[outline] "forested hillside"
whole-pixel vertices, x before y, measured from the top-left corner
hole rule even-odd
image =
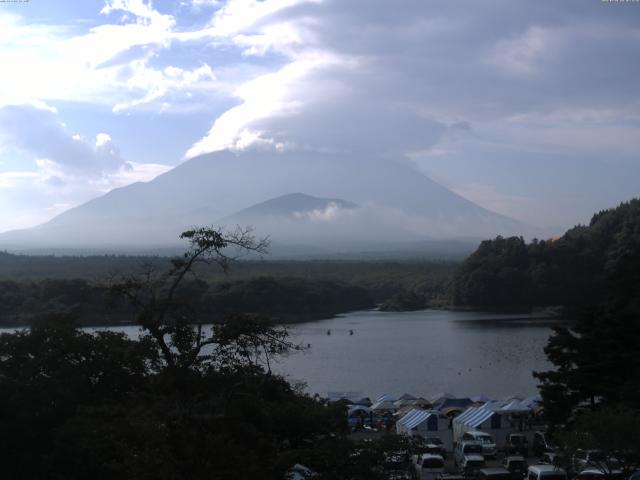
[[[342,282],[293,278],[258,277],[249,280],[221,282],[185,281],[177,293],[177,298],[195,312],[203,323],[217,321],[223,316],[242,312],[269,315],[274,321],[292,322],[315,318],[325,318],[347,311],[372,308],[374,303],[366,289]],[[93,284],[83,279],[48,279],[35,282],[0,281],[0,326],[30,325],[35,318],[54,313],[73,312],[82,325],[109,325],[134,322],[134,316],[131,308],[122,302],[114,299],[106,284]]]
[[[223,273],[211,266],[199,265],[198,282],[184,283],[185,300],[197,305],[201,315],[220,315],[244,310],[273,316],[282,321],[294,321],[311,318],[324,317],[351,310],[369,308],[406,289],[423,289],[444,284],[457,264],[448,262],[426,261],[403,262],[399,261],[265,261],[252,260],[235,262],[228,273]],[[20,325],[29,323],[34,316],[55,312],[75,310],[82,324],[111,324],[131,321],[132,316],[126,308],[113,302],[105,288],[110,278],[135,274],[146,268],[162,271],[170,266],[169,257],[117,256],[39,256],[17,255],[0,252],[0,325]]]
[[[594,215],[588,226],[578,226],[568,231],[561,238],[550,240],[535,240],[528,244],[520,237],[498,238],[482,242],[480,246],[456,271],[451,286],[452,304],[462,306],[493,307],[523,307],[561,305],[571,308],[600,303],[611,297],[623,295],[627,298],[634,296],[632,290],[636,292],[635,298],[640,298],[638,288],[640,281],[640,200],[636,199],[612,209],[603,211]]]

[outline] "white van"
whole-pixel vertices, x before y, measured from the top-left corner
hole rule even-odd
[[[482,446],[483,456],[488,457],[495,458],[497,454],[497,447],[495,441],[491,435],[485,432],[477,430],[471,430],[473,431],[468,431],[463,434],[461,441],[466,442],[471,441],[480,443]]]
[[[535,465],[529,466],[527,474],[527,480],[567,480],[567,474],[564,470],[553,465],[545,464],[539,464]]]
[[[592,468],[584,468],[576,477],[577,480],[604,480],[605,478],[608,480],[622,480],[625,478],[623,474],[622,470],[616,469],[609,471],[605,468],[606,469]],[[607,475],[604,475],[606,471]]]
[[[420,455],[414,455],[412,459],[413,466],[416,474],[417,479],[424,480],[434,480],[445,471],[444,464],[444,460],[442,456],[433,454],[422,454]]]

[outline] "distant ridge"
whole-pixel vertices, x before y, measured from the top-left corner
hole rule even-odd
[[[334,198],[323,198],[315,197],[301,193],[289,193],[251,206],[237,212],[229,218],[237,220],[258,218],[264,216],[290,216],[317,211],[322,211],[332,206],[343,209],[351,209],[358,208],[357,204],[345,200]]]
[[[534,236],[537,230],[516,220],[490,211],[471,202],[428,178],[407,161],[373,157],[365,161],[356,155],[309,152],[250,152],[245,153],[217,152],[192,159],[146,183],[136,183],[117,189],[65,212],[46,223],[33,228],[0,234],[0,247],[12,251],[83,250],[111,252],[136,251],[155,251],[180,246],[179,233],[194,225],[232,225],[236,223],[253,225],[258,236],[271,236],[284,252],[287,245],[298,245],[297,252],[309,250],[326,254],[359,251],[385,251],[402,250],[409,243],[467,239],[491,238],[498,234]]]

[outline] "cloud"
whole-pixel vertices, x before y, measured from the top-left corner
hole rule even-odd
[[[121,112],[140,105],[149,104],[158,99],[165,97],[169,92],[187,90],[191,87],[199,84],[203,81],[215,81],[216,77],[209,65],[205,64],[191,70],[186,70],[173,66],[168,66],[162,69],[153,68],[149,66],[150,57],[129,63],[131,75],[125,82],[126,90],[145,93],[130,100],[117,103],[113,108],[113,112]],[[163,108],[168,104],[163,103]]]
[[[11,92],[4,95],[0,93],[0,105],[33,101],[66,101],[108,105],[118,112],[150,104],[175,94],[181,95],[202,85],[209,86],[215,77],[210,66],[204,62],[192,68],[170,64],[154,65],[160,51],[169,49],[175,37],[176,19],[171,15],[163,14],[153,8],[151,3],[140,0],[113,0],[107,1],[100,13],[110,20],[81,34],[71,27],[33,23],[14,15],[0,14],[0,64],[15,66],[3,71],[0,81],[0,92]],[[156,108],[167,108],[167,102],[159,103]]]
[[[93,140],[89,140],[69,131],[61,121],[56,110],[44,105],[28,105],[8,105],[0,108],[0,146],[3,152],[3,158],[20,157],[19,167],[15,168],[15,162],[4,165],[0,175],[0,216],[3,220],[0,226],[2,230],[27,227],[47,220],[70,207],[84,202],[101,193],[138,181],[147,181],[169,170],[170,166],[151,163],[145,164],[125,161],[109,134],[100,131]]]
[[[297,219],[307,219],[313,222],[323,222],[325,223],[332,222],[346,215],[353,214],[355,210],[354,208],[344,208],[336,202],[329,202],[325,208],[306,211],[296,211],[292,213],[293,217]]]
[[[28,103],[43,111],[48,104],[63,109],[66,102],[127,116],[141,111],[176,115],[176,129],[191,129],[184,149],[186,158],[217,150],[267,149],[357,153],[366,169],[372,156],[400,157],[420,153],[442,166],[436,174],[451,179],[449,184],[463,192],[470,184],[495,185],[498,192],[510,191],[510,186],[485,178],[474,182],[464,177],[462,155],[472,156],[478,170],[499,178],[505,168],[493,158],[509,149],[510,162],[527,170],[531,152],[552,159],[597,156],[636,162],[640,131],[640,88],[636,46],[640,38],[640,10],[632,5],[614,5],[576,0],[541,2],[406,0],[401,3],[379,0],[186,0],[169,8],[166,3],[137,0],[108,0],[97,10],[94,24],[58,24],[0,12],[0,65],[12,65],[0,77],[0,107]],[[7,128],[13,143],[60,168],[57,184],[81,173],[106,188],[109,178],[127,178],[126,164],[111,141],[97,147],[93,139],[74,139],[50,107],[49,117],[39,112],[33,127],[50,140],[39,143],[28,130]],[[186,123],[181,115],[194,112],[210,114],[207,124]],[[524,205],[513,214],[527,215]]]
[[[287,59],[275,70],[243,83],[233,93],[241,102],[217,118],[208,133],[187,151],[186,158],[225,148],[249,147],[237,139],[251,131],[258,142],[266,139],[274,145],[288,142],[302,148],[331,149],[398,154],[438,148],[454,125],[482,126],[473,133],[485,142],[500,136],[505,140],[535,146],[548,141],[551,149],[558,143],[550,134],[528,139],[512,128],[510,118],[535,114],[551,107],[562,109],[596,109],[627,104],[632,91],[640,93],[633,79],[638,72],[630,48],[618,46],[625,38],[627,46],[638,38],[638,27],[620,25],[620,19],[595,7],[576,8],[579,4],[513,6],[491,1],[488,6],[466,1],[455,7],[445,2],[407,1],[401,9],[385,1],[326,0],[322,2],[265,1],[230,1],[213,16],[211,30],[203,30],[200,34],[216,35],[237,46],[249,60],[271,54]],[[575,128],[570,138],[576,148],[590,148],[598,141],[590,128]],[[624,84],[621,90],[601,89],[608,77]],[[602,148],[611,148],[611,142],[603,139]],[[622,69],[629,73],[623,78],[615,72]],[[605,53],[615,47],[615,55]],[[636,101],[633,110],[640,111]]]
[[[95,144],[90,143],[81,138],[68,132],[56,113],[48,109],[44,109],[29,105],[11,105],[0,108],[0,142],[27,152],[38,158],[44,158],[69,172],[102,174],[117,170],[125,163],[109,135],[102,133],[98,134]]]
[[[35,178],[55,186],[62,186],[67,182],[84,182],[99,186],[101,190],[107,190],[136,181],[147,181],[170,169],[170,166],[152,163],[143,164],[124,160],[119,149],[108,133],[99,132],[93,141],[86,140],[80,135],[69,132],[66,127],[60,120],[57,113],[49,108],[30,105],[13,105],[0,108],[0,145],[6,149],[17,149],[34,159],[38,172],[4,172],[5,184],[12,179]]]
[[[283,138],[276,139],[275,135],[262,135],[259,121],[267,121],[282,117],[291,117],[303,106],[302,101],[294,97],[293,91],[299,89],[305,78],[309,78],[315,71],[339,62],[339,59],[325,56],[307,58],[288,64],[277,72],[264,75],[243,84],[233,94],[241,100],[241,104],[227,111],[216,120],[206,137],[194,144],[185,155],[188,158],[209,152],[228,149],[241,150],[257,143],[279,145],[284,145],[287,139]],[[250,138],[254,141],[247,142]]]

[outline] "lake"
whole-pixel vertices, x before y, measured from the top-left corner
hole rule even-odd
[[[534,370],[545,370],[551,367],[546,359],[543,349],[551,332],[551,327],[557,320],[542,319],[527,315],[510,315],[438,310],[426,310],[415,312],[395,312],[363,311],[346,314],[332,319],[298,324],[290,328],[294,341],[311,346],[307,351],[294,354],[280,361],[274,369],[294,380],[305,380],[310,393],[325,393],[338,391],[359,392],[372,397],[385,393],[400,394],[405,392],[427,396],[442,392],[461,396],[483,394],[496,398],[512,395],[532,395],[537,393],[536,381],[530,373]]]
[[[384,393],[401,394],[405,392],[425,396],[445,392],[460,396],[484,394],[495,399],[511,395],[532,395],[537,393],[536,381],[530,373],[534,370],[545,370],[551,367],[546,358],[543,349],[551,332],[551,326],[560,321],[531,316],[438,310],[429,310],[414,312],[382,312],[373,310],[354,312],[323,320],[302,323],[288,326],[294,342],[311,347],[281,359],[272,368],[293,381],[306,381],[308,393],[357,392],[373,397]],[[112,328],[134,337],[138,335],[138,326]]]

